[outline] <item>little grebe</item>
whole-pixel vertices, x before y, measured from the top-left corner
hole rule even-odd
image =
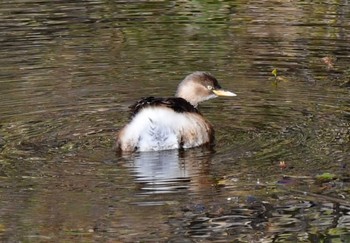
[[[220,96],[236,96],[236,94],[222,89],[215,77],[206,72],[194,72],[186,77],[179,85],[176,92],[175,97],[163,98],[148,97],[140,100],[130,107],[132,113],[130,122],[118,132],[116,141],[117,149],[123,151],[152,151],[187,148],[195,147],[206,144],[212,144],[214,141],[214,130],[212,126],[202,115],[197,109],[198,103]]]

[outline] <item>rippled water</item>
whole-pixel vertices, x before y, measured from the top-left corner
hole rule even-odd
[[[0,217],[0,239],[4,242],[130,242],[138,241],[206,242],[350,242],[349,164],[350,152],[349,64],[350,58],[350,6],[348,1],[162,1],[1,1],[0,6]],[[238,97],[218,99],[204,103],[200,109],[216,128],[216,145],[214,150],[199,148],[182,151],[139,153],[127,156],[115,154],[113,148],[115,134],[128,120],[128,106],[137,99],[149,95],[172,96],[179,81],[195,70],[209,71],[217,77],[222,86],[237,93]],[[278,72],[276,77],[271,73],[275,68]]]

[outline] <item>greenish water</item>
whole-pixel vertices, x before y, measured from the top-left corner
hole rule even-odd
[[[350,163],[350,101],[349,97],[350,21],[350,7],[348,1],[187,1],[43,1],[4,1],[0,3],[0,222],[0,241],[5,242],[287,242],[350,242]],[[215,75],[223,87],[236,93],[237,97],[221,98],[203,103],[200,110],[216,129],[216,145],[214,150],[199,148],[182,151],[167,151],[135,154],[127,156],[114,154],[113,147],[115,134],[128,120],[128,106],[142,96],[173,96],[177,85],[186,75],[197,70],[208,71]],[[271,73],[277,69],[277,78]]]

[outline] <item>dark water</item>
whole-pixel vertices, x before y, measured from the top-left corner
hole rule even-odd
[[[0,242],[212,242],[350,242],[350,101],[349,97],[350,69],[350,5],[347,1],[137,1],[1,1],[0,9]],[[222,86],[237,93],[238,97],[218,99],[204,103],[200,108],[216,129],[216,145],[213,151],[202,148],[188,150],[139,153],[129,156],[116,155],[113,150],[114,134],[128,121],[128,106],[138,98],[149,95],[169,96],[173,94],[179,81],[188,74],[197,70],[211,71],[219,80]],[[270,72],[277,68],[277,78]]]

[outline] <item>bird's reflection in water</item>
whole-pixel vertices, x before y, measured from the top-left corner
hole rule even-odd
[[[167,193],[176,193],[180,191],[187,190],[191,187],[191,189],[198,186],[199,181],[202,183],[208,175],[208,170],[210,163],[210,159],[213,152],[206,148],[199,148],[182,151],[178,150],[155,151],[151,152],[141,152],[134,155],[132,160],[129,160],[132,166],[131,168],[135,175],[135,181],[139,184],[139,188],[144,194]]]

